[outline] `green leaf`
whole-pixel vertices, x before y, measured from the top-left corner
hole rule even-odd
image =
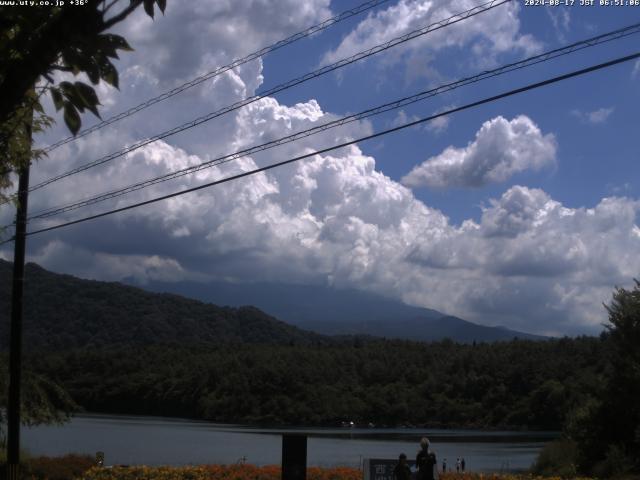
[[[82,100],[78,97],[77,93],[73,84],[67,81],[59,82],[59,87],[62,93],[66,99],[65,103],[70,102],[82,110],[84,107]]]
[[[143,0],[144,8],[145,12],[152,18],[154,18],[154,6],[155,0]]]
[[[36,100],[33,104],[33,108],[35,112],[42,114],[44,114],[44,110],[40,102],[41,101]]]
[[[75,85],[65,81],[59,84],[62,91],[67,100],[77,109],[81,112],[83,112],[85,107],[84,102],[78,93]]]
[[[81,125],[81,120],[79,115],[74,105],[70,102],[66,102],[64,108],[64,120],[67,126],[74,136],[78,133]]]
[[[94,84],[98,84],[100,79],[99,69],[98,65],[93,58],[89,58],[83,69],[90,80]]]
[[[116,69],[111,62],[107,61],[102,64],[100,69],[101,71],[101,78],[114,87],[119,89],[119,80],[118,73]]]
[[[63,81],[58,84],[63,93],[67,94],[68,92],[73,90],[73,84],[67,81]]]
[[[92,87],[84,83],[80,82],[75,82],[75,89],[78,95],[83,102],[84,106],[92,112],[96,117],[101,118],[97,109],[96,106],[100,104],[99,100],[95,91]]]
[[[80,68],[81,58],[82,58],[75,49],[71,48],[66,48],[61,53],[62,64],[67,66],[73,69],[74,76],[80,72]]]
[[[52,99],[57,112],[58,111],[63,107],[64,103],[62,95],[59,89],[57,88],[52,88],[51,91]]]
[[[134,50],[128,43],[125,38],[118,35],[110,34],[105,34],[103,36],[107,43],[116,49],[127,51],[132,51]]]
[[[81,48],[67,48],[62,51],[61,56],[63,65],[67,66],[73,69],[74,76],[84,71],[94,85],[98,83],[100,79],[99,66],[99,61],[100,57],[105,58],[103,53],[100,50],[100,45],[94,45],[95,42],[88,42]]]

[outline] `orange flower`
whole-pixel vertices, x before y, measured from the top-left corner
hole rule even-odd
[[[259,466],[245,464],[243,465],[213,465],[178,467],[149,467],[145,466],[105,468],[93,467],[76,480],[281,480],[281,469],[279,465]],[[440,480],[562,480],[556,477],[536,477],[529,475],[514,474],[476,473],[464,472],[466,473],[445,473],[440,475]],[[324,468],[320,467],[310,467],[307,471],[307,480],[362,480],[362,472],[358,469],[347,467]],[[586,478],[576,478],[575,480],[591,480]]]

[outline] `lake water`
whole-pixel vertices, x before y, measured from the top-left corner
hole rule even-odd
[[[246,462],[258,465],[279,464],[281,460],[281,434],[286,433],[306,433],[308,437],[308,466],[360,466],[363,458],[397,458],[402,451],[411,459],[417,454],[419,439],[425,435],[429,438],[437,455],[440,469],[442,460],[446,458],[449,466],[454,465],[457,457],[465,457],[468,471],[497,471],[526,469],[532,464],[543,444],[556,436],[553,432],[513,432],[503,431],[399,429],[357,428],[319,428],[265,429],[168,418],[106,415],[81,415],[62,426],[45,426],[21,429],[22,445],[33,455],[61,455],[72,452],[94,454],[98,451],[105,452],[105,464],[186,465],[190,464],[235,463],[246,457]]]

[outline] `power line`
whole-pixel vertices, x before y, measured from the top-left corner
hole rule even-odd
[[[156,141],[163,139],[194,127],[271,95],[275,94],[330,72],[421,36],[467,19],[511,1],[512,0],[492,0],[483,4],[470,9],[388,41],[344,59],[316,70],[272,88],[258,95],[252,96],[216,111],[197,118],[172,129],[136,143],[126,148],[75,168],[64,173],[50,178],[31,187],[30,192],[65,178],[110,161]]]
[[[81,131],[75,136],[70,136],[48,146],[44,150],[48,153],[63,145],[94,132],[145,109],[155,104],[163,101],[232,69],[312,35],[326,29],[335,24],[369,10],[390,0],[370,0],[358,6],[343,12],[322,22],[241,58],[237,59],[226,65],[197,77],[179,86],[165,92],[125,111],[124,111]]]
[[[440,21],[383,43],[344,59],[316,70],[272,88],[267,91],[240,101],[216,111],[197,118],[172,129],[136,143],[122,150],[118,151],[54,177],[33,186],[30,191],[36,190],[61,179],[73,175],[115,159],[158,140],[163,139],[194,127],[259,100],[335,70],[421,36],[474,16],[511,1],[512,0],[492,0]]]
[[[121,188],[107,192],[66,205],[49,208],[33,213],[28,220],[47,218],[125,195],[132,192],[238,159],[238,158],[286,144],[318,133],[421,101],[452,90],[490,78],[551,60],[587,48],[635,34],[640,33],[640,22],[632,25],[590,38],[512,63],[446,84],[406,97],[345,117],[338,119],[265,143],[247,148],[192,166],[149,179]]]
[[[27,232],[28,236],[54,230],[103,217],[161,201],[242,178],[305,159],[310,157],[328,152],[405,129],[448,115],[488,103],[575,77],[633,60],[640,57],[640,52],[636,53],[548,79],[543,81],[531,84],[471,103],[420,119],[370,135],[302,155],[283,161],[236,175],[211,182],[195,187],[176,192],[105,212],[33,231]],[[8,243],[14,239],[8,239],[1,244]]]

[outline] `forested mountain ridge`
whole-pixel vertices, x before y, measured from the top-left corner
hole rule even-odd
[[[543,342],[522,340],[461,345],[449,340],[427,343],[359,337],[331,338],[289,326],[252,307],[239,308],[219,307],[169,294],[152,293],[122,284],[89,281],[52,273],[32,264],[27,265],[25,306],[25,367],[62,386],[85,409],[98,412],[177,416],[237,423],[281,425],[334,425],[346,420],[364,424],[462,427],[559,429],[573,410],[600,389],[607,374],[607,343],[603,338],[552,339]],[[0,262],[0,335],[7,344],[11,263]]]
[[[286,324],[253,307],[220,307],[176,295],[152,293],[141,289],[116,283],[85,280],[50,272],[30,262],[26,267],[24,309],[24,349],[66,349],[70,348],[161,344],[240,343],[307,344],[332,342],[330,338]],[[0,344],[4,349],[8,345],[12,263],[0,260]]]
[[[219,303],[235,307],[222,307],[170,293],[161,293],[121,283],[86,280],[47,271],[35,264],[27,264],[25,279],[25,317],[24,324],[25,348],[54,349],[124,345],[223,343],[321,344],[345,340],[329,336],[375,336],[423,341],[435,341],[447,338],[466,343],[524,338],[535,339],[543,338],[495,327],[482,326],[432,310],[408,306],[396,301],[357,291],[335,291],[323,287],[267,285],[261,287],[184,283],[179,293],[204,299],[207,291],[215,292]],[[12,263],[0,260],[0,348],[7,348]],[[240,305],[243,298],[252,306],[251,299],[286,316],[285,322],[256,307]],[[255,291],[264,290],[262,297],[255,297]],[[313,296],[317,288],[317,298]]]
[[[549,338],[500,327],[494,327],[476,324],[432,309],[410,306],[396,299],[385,297],[378,294],[352,289],[340,289],[325,285],[298,285],[262,282],[237,284],[221,282],[198,283],[194,282],[167,282],[153,281],[143,286],[146,290],[174,293],[216,304],[234,306],[253,305],[273,316],[292,325],[327,335],[363,335],[431,342],[449,338],[460,343],[508,341],[514,338],[536,340],[545,340]],[[130,284],[136,286],[135,280],[129,279]]]
[[[189,417],[228,423],[276,425],[338,425],[343,421],[384,426],[412,425],[430,427],[518,428],[559,430],[570,413],[601,387],[606,370],[606,343],[598,338],[584,337],[540,342],[520,340],[487,344],[463,345],[447,341],[429,344],[396,340],[353,341],[321,346],[248,344],[199,346],[87,349],[28,356],[25,360],[33,369],[63,386],[80,405],[93,412]]]

